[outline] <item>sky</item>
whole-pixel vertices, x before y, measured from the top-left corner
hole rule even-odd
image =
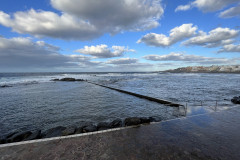
[[[24,0],[1,0],[0,11],[0,72],[131,72],[160,71],[182,67],[193,66],[230,65],[240,65],[240,0],[124,0]]]

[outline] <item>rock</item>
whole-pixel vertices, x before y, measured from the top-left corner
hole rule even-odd
[[[142,123],[150,123],[150,118],[146,117],[142,117],[140,118],[141,122]]]
[[[33,131],[31,135],[24,139],[22,140],[24,141],[33,140],[42,138],[41,137],[41,130],[35,130],[37,131]]]
[[[84,127],[92,125],[92,123],[90,122],[78,122],[77,125],[79,128],[84,128]]]
[[[13,86],[7,85],[1,85],[0,87],[2,88],[11,87]]]
[[[50,81],[60,81],[60,79],[53,79]]]
[[[13,135],[7,139],[8,144],[9,143],[14,142],[18,142],[23,140],[31,135],[33,133],[30,131],[26,131],[24,132],[20,132]]]
[[[12,132],[4,136],[6,139],[7,139],[13,136],[13,135],[18,133],[19,132],[15,131],[13,132]]]
[[[77,128],[73,126],[69,126],[71,127],[68,127],[64,130],[62,132],[62,136],[74,135],[73,134],[75,133],[76,129]]]
[[[83,79],[76,79],[76,81],[86,81]]]
[[[231,99],[231,102],[235,104],[240,104],[240,96],[238,97],[233,97],[233,99]]]
[[[112,128],[115,128],[122,127],[122,120],[121,119],[117,119],[113,121],[108,125]]]
[[[18,133],[19,132],[13,131],[15,132],[12,132],[3,136],[0,137],[0,144],[2,144],[7,143],[7,139]]]
[[[129,117],[131,118],[126,118],[124,122],[125,126],[129,126],[142,124],[141,123],[141,119],[137,117]]]
[[[151,117],[149,117],[150,122],[158,122],[162,121],[162,118],[155,116]]]
[[[0,137],[0,144],[5,144],[6,143],[6,139],[4,137]]]
[[[97,128],[99,131],[109,129],[111,128],[109,123],[105,122],[100,122],[97,126]]]
[[[44,132],[42,135],[43,138],[48,138],[62,136],[62,130],[63,132],[66,128],[67,127],[57,126],[59,127],[52,128]]]
[[[80,128],[76,128],[75,134],[79,134],[83,133],[83,127],[78,127]]]
[[[62,81],[71,81],[72,82],[77,80],[74,78],[63,78],[59,80]]]
[[[97,126],[93,125],[90,125],[83,128],[83,133],[92,132],[97,131]]]

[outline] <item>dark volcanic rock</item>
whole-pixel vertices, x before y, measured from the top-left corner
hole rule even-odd
[[[76,79],[76,81],[86,81],[83,79]]]
[[[79,127],[84,128],[84,127],[92,125],[92,123],[90,122],[81,122],[83,121],[77,123],[78,128]]]
[[[233,97],[233,99],[231,99],[231,102],[235,104],[240,104],[240,96],[238,97]]]
[[[6,139],[7,139],[13,136],[13,135],[19,133],[16,131],[13,132],[8,134],[4,136]]]
[[[142,117],[140,118],[141,122],[142,123],[150,123],[150,118],[146,117]]]
[[[50,81],[60,81],[60,79],[53,79]]]
[[[111,128],[109,123],[105,122],[100,122],[97,126],[97,128],[99,131],[102,130],[110,129]]]
[[[24,139],[22,140],[24,141],[33,140],[42,138],[41,137],[41,130],[35,130],[37,131],[33,131],[31,135]]]
[[[72,82],[77,80],[74,78],[63,78],[59,80],[62,81],[71,81]]]
[[[4,137],[0,137],[0,144],[5,144],[6,143],[6,139]]]
[[[162,118],[161,117],[153,116],[151,117],[149,117],[150,122],[158,122],[162,121]]]
[[[9,143],[14,142],[18,142],[23,140],[31,135],[33,133],[30,131],[26,131],[24,132],[20,132],[13,135],[7,139],[8,144]]]
[[[66,128],[67,127],[57,126],[59,127],[52,128],[44,132],[42,135],[43,138],[48,138],[62,136],[62,130],[63,132]]]
[[[142,124],[141,123],[141,119],[137,117],[129,117],[131,118],[126,118],[124,122],[125,126],[129,126]]]
[[[62,136],[73,135],[75,133],[76,129],[76,127],[75,126],[72,126],[68,127],[64,130],[62,132]]]
[[[11,87],[13,86],[7,85],[1,85],[0,87],[3,88]]]
[[[90,125],[83,128],[83,133],[92,132],[97,131],[97,126],[93,125]]]
[[[122,120],[121,119],[117,119],[113,121],[108,125],[112,128],[115,128],[122,127]]]
[[[83,127],[78,127],[80,128],[76,128],[75,134],[79,134],[83,133]]]

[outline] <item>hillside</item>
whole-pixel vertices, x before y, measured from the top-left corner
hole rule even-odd
[[[201,66],[192,66],[179,68],[171,70],[167,70],[166,72],[177,73],[240,73],[240,65],[233,65],[229,66],[211,66],[207,67]]]

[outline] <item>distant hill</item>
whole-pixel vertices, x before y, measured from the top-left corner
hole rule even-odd
[[[164,72],[179,73],[240,73],[240,65],[235,65],[221,66],[217,66],[213,65],[213,66],[206,67],[202,66],[192,66],[179,68],[171,70],[167,70]]]

